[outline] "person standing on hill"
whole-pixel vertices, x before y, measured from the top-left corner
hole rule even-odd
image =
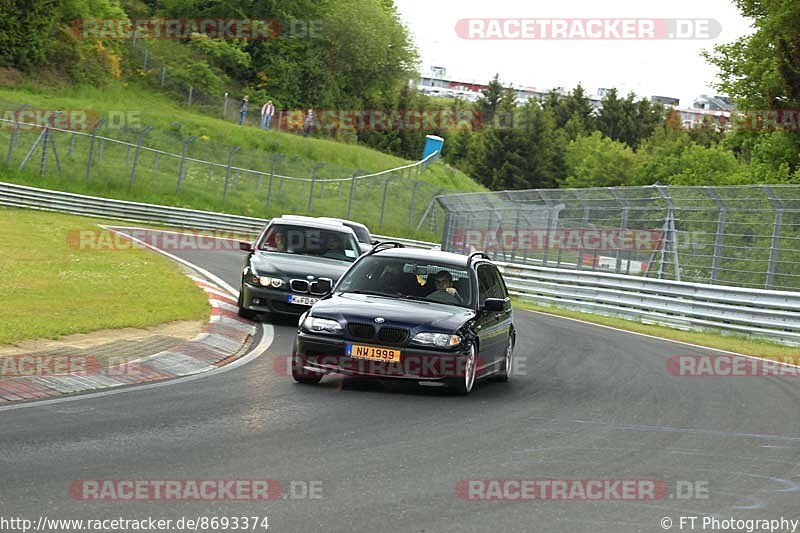
[[[249,96],[245,95],[242,100],[240,107],[240,116],[239,120],[238,125],[242,125],[245,119],[247,112],[248,112]]]
[[[262,121],[262,129],[267,130],[270,128],[271,121],[275,111],[275,108],[271,100],[268,100],[262,107],[261,113]]]
[[[304,123],[304,136],[307,137],[311,131],[314,125],[314,116],[313,109],[309,108],[306,115]]]

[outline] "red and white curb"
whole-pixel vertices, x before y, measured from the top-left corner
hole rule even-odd
[[[211,371],[231,363],[244,355],[250,338],[258,331],[255,324],[238,316],[236,302],[228,292],[205,279],[190,275],[197,285],[205,291],[212,308],[210,321],[205,325],[201,334],[170,349],[120,365],[107,368],[97,373],[77,375],[73,374],[38,376],[0,377],[0,405],[16,402],[47,399],[65,395],[160,381]]]

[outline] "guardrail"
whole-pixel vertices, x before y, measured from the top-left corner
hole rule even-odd
[[[768,339],[785,344],[800,345],[800,293],[681,282],[638,277],[619,274],[570,270],[506,263],[498,263],[512,295],[539,303],[591,313],[600,314],[693,330],[714,329]]]
[[[681,282],[610,273],[570,270],[514,263],[496,262],[503,273],[510,291],[515,296],[541,303],[597,314],[602,314],[685,329],[713,329],[765,338],[790,345],[800,345],[800,293]],[[237,232],[252,234],[261,230],[269,220],[265,219],[80,195],[0,182],[0,205],[55,211],[87,216],[197,229]],[[391,239],[416,248],[434,248],[436,243],[376,235],[379,240]]]
[[[119,220],[196,229],[246,233],[257,233],[268,223],[269,219],[250,217],[160,205],[103,198],[51,190],[0,182],[0,205],[61,212],[84,216],[115,219]],[[388,236],[374,235],[376,239],[400,241],[407,246],[419,248],[432,248],[434,243]]]

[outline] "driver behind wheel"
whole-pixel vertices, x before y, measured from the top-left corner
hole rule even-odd
[[[447,304],[461,304],[461,298],[457,290],[453,286],[452,275],[446,270],[438,271],[434,276],[434,281],[436,289],[434,292],[427,296],[427,299],[440,303]]]
[[[333,233],[329,233],[326,240],[325,249],[322,255],[324,257],[341,260],[346,260],[347,258],[343,244],[337,235]]]

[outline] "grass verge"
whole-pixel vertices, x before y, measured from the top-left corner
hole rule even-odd
[[[733,352],[740,354],[768,358],[776,358],[782,361],[793,361],[796,365],[800,356],[800,349],[767,341],[757,340],[736,334],[726,335],[710,332],[703,332],[687,331],[618,318],[575,311],[554,307],[535,304],[519,298],[514,298],[514,305],[523,309],[540,312],[557,316],[576,319],[638,333],[650,335],[672,340]]]
[[[168,322],[183,320],[206,320],[209,314],[209,305],[205,294],[168,259],[150,251],[134,248],[125,251],[80,249],[70,244],[69,235],[80,230],[101,231],[97,227],[98,220],[45,212],[0,208],[0,298],[4,304],[3,318],[0,322],[0,345],[38,338],[54,339],[64,335],[127,327],[143,328]]]
[[[233,166],[270,173],[276,154],[282,154],[275,164],[275,174],[310,179],[315,165],[324,164],[318,171],[310,215],[347,216],[350,191],[349,183],[323,183],[326,179],[348,178],[357,170],[362,174],[395,168],[411,162],[361,145],[270,130],[266,132],[251,126],[239,127],[233,122],[207,115],[177,103],[166,95],[132,84],[115,83],[101,89],[83,86],[67,87],[54,91],[31,85],[0,87],[0,108],[13,109],[24,103],[34,108],[49,110],[94,110],[104,117],[132,111],[138,122],[132,128],[104,130],[99,134],[134,143],[142,126],[155,127],[144,138],[144,144],[174,154],[181,154],[183,140],[194,134],[197,138],[189,144],[187,153],[190,158],[226,164],[232,146],[242,147],[232,159]],[[115,143],[99,142],[92,148],[89,138],[56,132],[53,138],[59,154],[63,174],[56,173],[54,154],[48,153],[46,175],[39,176],[41,149],[35,150],[23,171],[17,171],[39,134],[36,129],[23,129],[16,137],[10,159],[0,170],[0,179],[17,183],[78,193],[261,217],[270,217],[283,213],[307,214],[311,187],[310,183],[276,178],[271,188],[268,176],[235,171],[226,180],[226,169],[188,161],[179,192],[177,183],[181,158],[142,150],[133,173],[134,150]],[[430,239],[439,232],[425,223],[418,232],[416,227],[432,197],[439,192],[475,192],[486,190],[460,171],[439,162],[428,166],[422,173],[412,172],[394,176],[385,191],[383,178],[360,180],[353,194],[350,218],[366,224],[376,233]],[[11,128],[1,127],[0,142],[4,162],[11,142]],[[94,152],[91,176],[86,178],[90,149]],[[384,217],[380,214],[385,201]]]

